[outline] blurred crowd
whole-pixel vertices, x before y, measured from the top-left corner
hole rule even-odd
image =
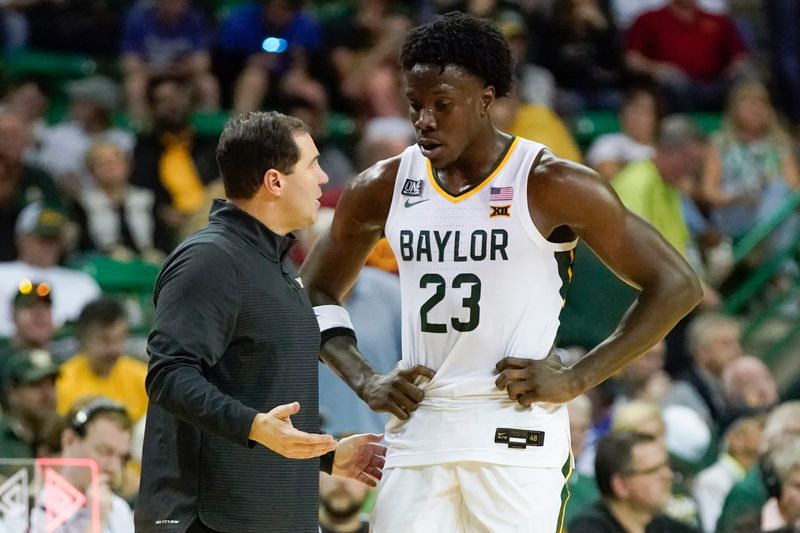
[[[128,298],[120,298],[88,264],[98,256],[117,264],[159,264],[180,240],[205,224],[212,198],[224,196],[215,161],[216,130],[201,121],[259,109],[277,109],[308,122],[330,180],[317,224],[302,233],[293,254],[298,263],[331,220],[340,189],[358,172],[415,142],[396,61],[406,30],[438,13],[459,9],[494,21],[508,40],[517,64],[515,90],[492,107],[499,129],[547,144],[557,155],[588,165],[613,187],[626,206],[653,224],[693,265],[705,284],[702,307],[675,332],[613,379],[569,403],[575,469],[569,477],[568,531],[800,531],[800,401],[780,391],[773,372],[759,353],[744,351],[740,318],[724,314],[722,304],[736,284],[778,255],[782,258],[763,291],[782,292],[797,282],[798,218],[790,208],[746,262],[734,258],[733,246],[783,208],[800,183],[800,3],[793,0],[351,0],[304,2],[300,0],[100,0],[3,0],[0,4],[0,44],[8,65],[34,51],[92,58],[96,73],[66,78],[0,68],[0,458],[93,457],[103,473],[104,521],[125,524],[135,500],[141,432],[146,406],[146,314]],[[400,295],[394,258],[382,240],[344,303],[359,334],[359,346],[379,370],[389,371],[400,359]],[[322,428],[336,435],[381,430],[385,418],[369,410],[344,383],[324,367],[320,369]],[[364,531],[372,494],[366,488],[322,475],[320,519],[325,532]],[[579,126],[588,117],[610,117],[615,126],[588,138]],[[800,298],[787,299],[780,312],[795,321],[800,313]],[[560,355],[569,363],[591,346],[561,346]]]

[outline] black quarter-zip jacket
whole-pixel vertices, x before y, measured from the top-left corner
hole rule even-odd
[[[304,432],[319,431],[317,371],[320,336],[313,309],[287,253],[295,238],[275,234],[249,214],[219,199],[212,207],[209,226],[185,240],[166,260],[157,279],[154,297],[156,310],[153,328],[148,339],[149,364],[146,385],[150,403],[147,413],[140,492],[135,514],[137,532],[183,532],[199,516],[209,528],[230,533],[317,532],[319,460],[291,460],[247,439],[255,414],[298,400],[302,410],[291,418],[293,425]]]

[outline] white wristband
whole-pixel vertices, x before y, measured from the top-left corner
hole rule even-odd
[[[313,307],[318,322],[320,331],[323,332],[335,328],[346,328],[352,331],[354,328],[347,310],[338,305],[321,305]]]

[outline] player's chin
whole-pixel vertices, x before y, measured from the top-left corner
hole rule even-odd
[[[429,160],[433,168],[442,168],[446,167],[452,163],[456,159],[443,147],[439,147],[434,150],[432,150],[430,156],[427,157]]]

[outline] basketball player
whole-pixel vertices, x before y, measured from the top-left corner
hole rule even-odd
[[[379,162],[350,182],[340,200],[332,227],[318,242],[300,274],[311,294],[323,336],[322,357],[373,409],[392,413],[385,432],[390,451],[372,519],[374,532],[551,532],[560,531],[569,465],[569,427],[565,402],[606,379],[658,341],[701,299],[700,286],[689,265],[646,223],[625,209],[610,188],[590,169],[555,157],[543,145],[495,130],[488,113],[495,99],[508,93],[512,82],[512,62],[506,41],[491,23],[453,12],[409,32],[400,56],[411,118],[419,141],[397,157]],[[571,367],[564,367],[552,351],[563,301],[560,293],[577,238],[582,238],[616,274],[642,290],[615,334]],[[380,376],[359,353],[351,323],[340,302],[356,279],[369,251],[385,233],[399,262],[403,312],[403,358],[400,369]]]

